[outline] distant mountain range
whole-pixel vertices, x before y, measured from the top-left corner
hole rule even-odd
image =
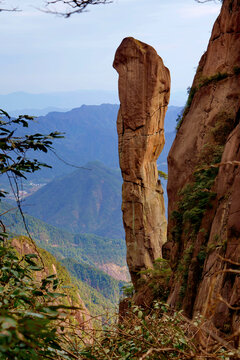
[[[102,223],[98,228],[93,226],[94,218],[99,221],[98,215],[92,210],[98,206],[103,210],[104,204],[99,205],[100,194],[93,196],[94,190],[97,194],[100,185],[96,176],[93,182],[92,191],[92,200],[88,199],[89,203],[84,215],[81,210],[86,204],[76,205],[76,199],[80,194],[80,183],[86,198],[87,194],[86,190],[91,182],[84,182],[90,174],[88,170],[80,169],[76,170],[75,175],[71,174],[77,166],[84,166],[87,162],[97,160],[112,168],[118,168],[118,143],[116,127],[116,121],[119,105],[104,104],[97,106],[84,106],[65,112],[51,112],[45,116],[39,117],[30,125],[29,129],[23,128],[18,135],[34,132],[47,133],[57,130],[65,133],[65,138],[58,140],[54,143],[56,155],[52,153],[37,155],[40,160],[53,166],[53,169],[44,169],[28,177],[36,183],[47,183],[55,178],[54,183],[48,185],[27,199],[26,203],[34,205],[25,209],[30,213],[56,226],[62,227],[74,232],[90,232],[106,236],[123,236],[120,209],[115,217],[115,222],[110,223],[115,225],[115,233],[109,233]],[[175,136],[176,119],[182,108],[169,106],[165,120],[165,146],[157,162],[160,170],[167,172],[167,155]],[[118,190],[116,191],[118,200],[116,204],[121,207],[121,181],[120,172],[118,172]],[[166,189],[166,181],[161,180],[165,191],[165,200],[167,204]],[[43,198],[50,202],[47,212],[45,208]],[[74,186],[67,186],[68,181],[74,182]],[[82,220],[78,221],[79,212]],[[90,206],[90,201],[96,204]],[[69,178],[63,178],[69,174]],[[64,200],[68,199],[68,205]],[[71,204],[75,204],[71,210]]]
[[[46,133],[57,130],[65,133],[65,139],[60,139],[54,144],[56,155],[54,153],[35,155],[38,159],[52,165],[54,170],[44,170],[28,178],[40,182],[47,182],[47,184],[25,199],[23,207],[28,214],[26,220],[29,230],[38,244],[50,252],[67,267],[71,274],[79,280],[89,299],[90,303],[116,303],[121,283],[108,276],[101,269],[109,273],[119,273],[118,280],[123,279],[122,274],[127,274],[125,255],[124,233],[122,224],[121,203],[121,187],[122,181],[118,161],[118,144],[116,126],[116,121],[119,105],[104,104],[91,106],[86,105],[64,112],[54,111],[37,118],[28,129],[24,128],[19,131],[19,135],[35,132]],[[166,143],[163,151],[158,160],[158,168],[167,172],[167,156],[175,135],[176,118],[182,107],[169,106],[165,121],[165,133]],[[17,234],[26,235],[19,213],[10,211],[0,218],[7,225],[7,230]],[[1,213],[10,210],[9,205],[2,205]],[[38,108],[38,104],[31,103],[32,107]],[[166,181],[161,180],[165,189]]]
[[[110,238],[124,238],[124,233],[121,216],[121,187],[122,183],[120,171],[107,168],[106,166],[99,162],[91,162],[86,164],[84,169],[79,169],[69,174],[54,180],[30,196],[26,198],[22,205],[25,212],[59,228],[75,233],[92,233]]]
[[[39,179],[43,178],[48,180],[60,175],[63,175],[72,172],[74,168],[66,164],[72,164],[76,166],[81,166],[90,161],[100,161],[110,167],[118,168],[118,151],[117,140],[116,121],[119,105],[104,104],[99,106],[88,106],[84,105],[78,108],[65,112],[52,112],[43,117],[39,117],[29,125],[29,129],[23,128],[18,134],[30,133],[34,132],[46,134],[53,131],[58,131],[65,134],[65,138],[54,141],[55,156],[51,151],[47,154],[39,154],[37,158],[53,166],[52,170],[46,169],[42,170],[32,177],[30,175],[29,179]],[[32,156],[36,157],[35,152]]]
[[[71,109],[49,106],[51,107],[48,107],[40,109],[27,108],[14,110],[9,111],[9,115],[12,117],[17,117],[20,115],[26,115],[38,117],[39,116],[44,116],[51,112],[65,112],[70,110]]]
[[[32,115],[46,115],[40,112],[46,108],[51,107],[57,108],[61,111],[78,107],[84,104],[87,105],[93,105],[91,104],[99,105],[103,103],[119,104],[119,100],[117,91],[96,90],[77,90],[73,91],[67,91],[44,93],[35,94],[24,92],[16,92],[3,95],[0,95],[0,107],[6,111],[10,112],[10,116],[15,116],[18,109],[22,115],[26,111]],[[172,91],[170,99],[170,105],[183,106],[187,99],[187,91]],[[35,114],[31,111],[35,109],[36,110]]]
[[[88,106],[84,105],[66,112],[51,112],[45,116],[38,117],[28,128],[27,133],[35,132],[42,133],[48,133],[52,131],[59,131],[65,133],[65,138],[55,141],[54,144],[56,155],[50,152],[47,155],[43,154],[39,154],[39,159],[53,166],[53,170],[45,169],[28,179],[39,179],[43,178],[43,182],[48,181],[54,177],[72,172],[73,168],[65,163],[69,163],[77,166],[81,166],[90,161],[100,161],[109,167],[118,168],[118,143],[116,127],[116,122],[119,105],[105,104],[97,106]],[[169,150],[169,138],[168,133],[175,133],[176,119],[182,108],[181,107],[169,106],[165,120],[166,145],[163,151],[165,158],[164,162],[166,162],[166,155]],[[19,135],[26,133],[26,128],[23,128]]]
[[[99,105],[103,103],[119,103],[117,92],[113,91],[99,90],[77,90],[75,91],[56,92],[35,94],[23,92],[16,92],[4,95],[0,95],[0,107],[9,112],[14,111],[18,109],[21,111],[21,109],[43,109],[49,107],[55,107],[63,109],[66,108],[71,109],[77,107],[79,107],[84,104],[86,105],[90,105],[94,104]]]

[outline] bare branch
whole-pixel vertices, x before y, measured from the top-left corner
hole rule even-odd
[[[91,5],[109,4],[113,2],[113,0],[47,0],[46,3],[44,12],[58,15],[63,16],[67,18],[69,18],[72,14],[85,12],[88,6]]]
[[[198,3],[204,3],[212,1],[217,2],[217,1],[222,2],[224,1],[222,0],[194,0]]]
[[[0,12],[14,12],[21,11],[20,9],[16,7],[10,8],[6,8],[4,4],[4,1],[0,1],[0,7],[1,5],[0,10]]]

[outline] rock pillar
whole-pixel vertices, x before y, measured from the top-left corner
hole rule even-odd
[[[158,176],[156,161],[162,150],[165,142],[164,133],[164,119],[168,104],[170,91],[170,76],[169,71],[164,65],[162,60],[152,47],[133,38],[125,38],[117,50],[113,65],[119,75],[119,88],[120,108],[117,121],[117,128],[119,140],[119,160],[123,178],[122,197],[122,203],[123,221],[126,234],[127,256],[127,261],[134,286],[138,287],[139,272],[153,266],[154,260],[162,255],[161,248],[166,239],[166,220],[162,186]]]

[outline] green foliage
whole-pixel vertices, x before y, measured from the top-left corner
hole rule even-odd
[[[153,268],[150,268],[146,270],[139,272],[143,275],[147,275],[147,283],[153,290],[155,298],[159,298],[163,301],[166,301],[168,297],[169,293],[169,281],[172,274],[172,271],[168,262],[168,261],[162,258],[159,258],[154,261]]]
[[[37,249],[32,239],[22,237],[15,241],[21,247],[22,243],[28,248],[33,248],[35,252],[23,255],[11,247],[5,227],[1,218],[1,224],[3,231],[0,235],[0,352],[0,360],[34,360],[50,358],[61,359],[70,359],[69,346],[64,337],[59,338],[58,333],[63,326],[67,311],[77,309],[64,301],[64,294],[57,292],[59,281],[55,274],[49,275],[44,278],[40,275],[34,277],[34,273],[47,270],[43,267],[43,261],[40,255],[40,249]],[[15,135],[19,126],[28,127],[28,122],[34,119],[26,115],[13,119],[4,111],[0,110],[1,119],[0,124],[0,175],[7,174],[12,190],[15,194],[19,210],[22,215],[18,190],[18,178],[26,178],[26,173],[32,173],[47,165],[27,156],[30,151],[41,151],[45,153],[51,148],[52,139],[61,137],[59,133],[55,132],[48,135],[43,135],[39,133],[21,136]],[[0,190],[0,196],[5,196],[4,192]]]
[[[71,234],[47,224],[29,215],[25,215],[25,222],[34,241],[45,250],[39,249],[46,265],[48,264],[51,269],[51,264],[55,264],[58,270],[58,276],[64,284],[71,283],[75,284],[74,288],[68,290],[72,299],[78,288],[82,299],[93,316],[102,315],[107,309],[111,309],[115,306],[119,299],[119,288],[122,283],[114,279],[96,268],[95,264],[99,262],[101,263],[112,262],[121,266],[125,266],[125,254],[123,240],[108,239],[89,234],[81,234],[77,235]],[[17,209],[13,210],[11,205],[1,201],[0,206],[0,213],[7,213],[0,217],[8,229],[15,235],[22,234],[27,235],[22,219],[21,215]],[[63,271],[64,268],[54,259],[54,257],[70,271],[72,276],[67,275],[67,270]],[[80,267],[84,270],[83,274],[73,269],[74,266]],[[101,279],[104,274],[107,280],[102,283],[107,286],[101,286]],[[24,238],[23,242],[26,242],[26,238]],[[55,255],[53,257],[49,253]]]
[[[189,267],[191,262],[193,250],[193,246],[191,243],[191,245],[187,247],[184,251],[183,256],[182,256],[177,268],[177,272],[176,273],[178,278],[182,280],[180,291],[180,298],[183,299],[185,295],[187,287],[188,275],[189,271]]]
[[[236,66],[234,66],[233,70],[235,75],[239,75],[240,73],[240,67]]]
[[[125,283],[125,282],[117,280],[108,275],[104,272],[100,270],[95,267],[88,265],[89,264],[80,263],[71,258],[66,258],[61,261],[64,265],[74,277],[83,282],[86,283],[93,288],[99,291],[103,296],[111,301],[111,303],[117,305],[119,300],[120,292]]]
[[[130,281],[130,283],[128,283],[122,287],[122,291],[123,297],[132,297],[134,294],[135,290],[133,285]]]
[[[59,352],[64,350],[57,333],[57,322],[62,321],[65,315],[58,310],[68,307],[61,305],[53,305],[55,300],[63,297],[63,294],[57,292],[58,286],[58,280],[55,275],[48,276],[40,281],[34,280],[33,273],[43,269],[39,266],[38,256],[35,254],[28,254],[22,257],[17,256],[16,252],[9,244],[7,240],[1,237],[0,242],[0,303],[1,307],[0,312],[0,359],[3,360],[36,360],[56,357],[58,359]]]
[[[193,174],[193,178],[191,182],[185,185],[179,193],[180,199],[177,204],[177,209],[172,212],[171,217],[174,223],[171,233],[172,240],[180,245],[184,240],[184,248],[181,260],[178,262],[176,275],[181,283],[180,294],[180,300],[184,299],[187,289],[189,268],[191,261],[195,241],[200,230],[203,217],[205,213],[211,206],[211,202],[215,199],[216,195],[212,190],[219,168],[210,166],[220,162],[223,150],[223,146],[215,143],[211,144],[207,143],[203,148],[199,155],[198,164]],[[204,243],[199,252],[197,257],[199,269],[199,277],[207,254]]]
[[[126,251],[124,239],[112,239],[91,234],[72,234],[66,231],[59,229],[40,220],[32,216],[25,214],[25,219],[29,232],[38,245],[44,248],[58,258],[72,258],[80,262],[84,262],[90,265],[93,265],[97,263],[113,263],[122,266],[126,266]],[[27,235],[22,219],[21,215],[17,209],[5,202],[0,202],[0,212],[2,214],[1,218],[10,233],[17,234]]]
[[[197,258],[199,262],[201,265],[202,267],[206,258],[207,254],[206,246],[202,245],[204,246],[201,246],[199,253],[198,252]]]
[[[182,113],[178,115],[177,120],[176,130],[178,131],[181,125],[184,118],[187,114],[188,113],[190,108],[195,94],[197,90],[197,88],[195,87],[189,87],[187,90],[188,94],[188,98],[185,106]]]
[[[158,170],[158,173],[159,177],[164,179],[165,180],[169,179],[168,178],[168,174],[167,174],[164,172],[160,170]]]
[[[228,77],[230,75],[227,73],[222,73],[218,72],[218,73],[213,75],[209,77],[202,77],[199,82],[198,87],[199,90],[201,87],[209,85],[211,83],[215,83],[224,79]]]
[[[224,145],[226,142],[229,135],[234,128],[235,126],[234,115],[224,111],[219,113],[218,113],[215,119],[215,124],[211,132],[213,136],[216,143],[220,145]]]
[[[201,318],[196,318],[191,322],[184,317],[182,312],[178,312],[170,308],[166,304],[159,302],[155,302],[152,309],[143,309],[134,305],[130,307],[126,315],[121,321],[109,326],[105,326],[99,334],[98,338],[94,339],[93,343],[80,350],[79,355],[82,360],[92,359],[97,360],[163,360],[174,359],[178,360],[193,359],[202,359],[201,350],[195,339],[195,335],[201,333],[201,325],[203,321]],[[222,346],[216,346],[213,355],[216,359],[221,359],[230,360],[231,353]],[[206,350],[204,354],[204,358],[212,358],[211,353]]]
[[[170,215],[175,222],[175,226],[172,232],[172,237],[175,241],[180,242],[182,233],[184,227],[188,226],[188,233],[192,233],[195,237],[200,228],[202,219],[205,212],[211,205],[211,201],[215,198],[216,194],[211,190],[218,172],[218,167],[211,167],[211,165],[216,164],[220,162],[223,150],[222,146],[214,144],[206,144],[203,148],[199,156],[199,165],[196,169],[193,175],[193,181],[185,185],[179,193],[181,199],[178,203],[178,210],[176,210]]]
[[[17,136],[16,133],[15,125],[24,127],[28,127],[29,122],[34,120],[34,118],[26,115],[21,115],[16,119],[11,119],[7,112],[0,109],[0,161],[0,170],[1,174],[7,173],[8,176],[26,178],[25,173],[32,173],[38,170],[42,167],[49,167],[47,164],[40,162],[36,159],[28,159],[27,154],[30,150],[37,151],[41,151],[45,153],[50,149],[52,149],[52,139],[61,138],[61,134],[57,132],[53,132],[47,135],[43,135],[38,133],[29,135]],[[4,192],[0,191],[0,196],[5,196]]]

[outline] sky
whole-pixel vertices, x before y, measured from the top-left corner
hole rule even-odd
[[[89,6],[89,12],[74,15],[68,19],[44,13],[33,7],[41,7],[44,0],[6,0],[5,3],[22,7],[23,11],[16,13],[8,13],[0,12],[0,52],[1,86],[0,94],[5,94],[21,91],[32,93],[46,93],[60,91],[69,91],[86,89],[91,90],[104,90],[117,91],[118,75],[112,67],[115,52],[124,37],[132,36],[154,47],[162,58],[171,73],[173,94],[186,94],[186,88],[191,85],[195,71],[201,56],[207,47],[213,24],[220,10],[220,4],[217,0],[200,5],[193,0],[115,0],[110,5]]]

